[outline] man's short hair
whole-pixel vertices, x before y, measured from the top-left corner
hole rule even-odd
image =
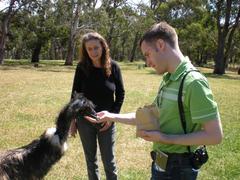
[[[178,38],[177,39],[177,34],[174,28],[167,23],[165,22],[162,22],[155,24],[146,32],[144,34],[141,39],[139,44],[141,48],[141,45],[143,41],[148,42],[148,43],[153,42],[159,39],[161,39],[165,41],[173,48],[175,48],[177,44]]]

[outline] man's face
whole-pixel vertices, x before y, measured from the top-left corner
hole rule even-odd
[[[145,41],[143,41],[141,45],[141,50],[143,54],[146,59],[147,65],[155,69],[158,74],[162,74],[166,72],[166,61],[164,57],[163,51],[160,46],[160,45],[156,44],[159,42],[155,42],[149,43]]]

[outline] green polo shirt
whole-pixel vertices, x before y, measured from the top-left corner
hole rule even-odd
[[[185,114],[186,124],[186,128],[188,133],[198,131],[202,128],[202,123],[219,118],[217,103],[213,99],[213,95],[206,78],[202,74],[194,71],[189,73],[185,79],[184,83],[183,92],[183,97],[182,97]],[[176,69],[176,71],[172,74],[168,73],[164,74],[162,83],[159,88],[159,91],[156,98],[154,102],[159,109],[159,117],[160,131],[167,134],[184,134],[179,114],[178,103],[178,91],[183,75],[188,71],[192,69],[196,69],[191,63],[187,57],[186,56]],[[170,153],[179,153],[188,152],[187,146],[179,145],[163,144],[155,142],[153,144],[153,150],[159,150]],[[197,146],[191,146],[191,151],[195,150]]]

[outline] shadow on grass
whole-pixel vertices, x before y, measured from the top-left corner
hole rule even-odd
[[[201,72],[203,74],[208,78],[221,79],[236,80],[240,80],[240,75],[234,74],[229,74],[219,75],[211,73],[207,73]],[[148,74],[154,75],[155,74],[157,75],[155,71],[156,70],[148,70]]]
[[[71,72],[75,70],[76,68],[77,61],[74,61],[74,65],[70,66],[68,66],[64,65],[65,61],[61,60],[42,60],[39,62],[37,67],[33,67],[35,65],[28,60],[5,60],[4,64],[0,66],[0,70],[15,70],[30,69],[34,69],[38,71],[49,72]],[[153,69],[146,67],[143,61],[136,61],[134,62],[118,62],[121,66],[121,70],[137,70],[140,72],[144,72],[141,70],[144,70],[146,75],[157,75],[154,69]],[[204,73],[205,72],[201,72],[208,78],[223,79],[236,80],[240,80],[240,75],[230,73],[230,74],[219,75],[208,72]]]
[[[229,74],[219,75],[211,73],[202,73],[208,78],[223,79],[238,80],[240,80],[240,75],[234,74]]]
[[[64,61],[55,61],[57,60],[49,61],[40,61],[37,65],[28,61],[24,60],[25,61],[5,61],[5,63],[4,64],[0,66],[0,70],[7,70],[5,71],[14,70],[20,70],[29,69],[38,71],[49,72],[72,72],[76,68],[75,64],[76,64],[74,61],[74,65],[70,66],[68,66],[64,65]]]

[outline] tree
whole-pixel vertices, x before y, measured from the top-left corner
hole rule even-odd
[[[33,13],[32,17],[33,23],[32,21],[33,26],[29,28],[31,28],[32,32],[34,32],[35,36],[35,41],[33,45],[31,62],[33,63],[37,63],[39,62],[41,50],[45,44],[49,41],[51,37],[55,32],[54,33],[55,28],[53,25],[55,20],[53,14],[53,5],[51,1],[52,0],[42,0],[41,3],[41,4],[37,10],[35,11],[36,15]]]
[[[4,60],[5,50],[7,38],[9,34],[9,25],[13,16],[17,14],[17,12],[23,8],[23,7],[28,5],[30,7],[33,3],[35,6],[38,2],[39,1],[27,0],[10,0],[9,2],[9,6],[2,10],[1,13],[3,14],[2,19],[1,29],[0,36],[0,64],[3,64]]]
[[[91,22],[83,22],[80,24],[81,19],[84,13],[89,13],[90,10],[91,16],[93,12],[94,13],[97,0],[90,0],[86,1],[82,0],[71,0],[71,7],[70,12],[73,12],[70,14],[72,14],[70,22],[70,32],[68,41],[67,54],[65,65],[72,65],[74,57],[76,45],[76,40],[82,30],[86,29],[91,26]]]
[[[240,12],[240,4],[239,0],[221,0],[217,1],[212,1],[212,7],[215,11],[217,25],[218,33],[217,44],[217,48],[215,58],[215,65],[213,73],[218,74],[220,75],[225,74],[225,69],[228,63],[229,53],[232,47],[232,42],[234,34],[239,24]],[[216,6],[216,10],[214,9]]]
[[[75,48],[75,39],[77,31],[77,30],[79,23],[80,15],[82,6],[82,2],[80,1],[74,2],[74,0],[73,0],[71,6],[72,4],[72,11],[73,13],[71,21],[70,29],[70,33],[68,43],[67,57],[66,58],[65,65],[71,65],[73,64],[73,60]]]

